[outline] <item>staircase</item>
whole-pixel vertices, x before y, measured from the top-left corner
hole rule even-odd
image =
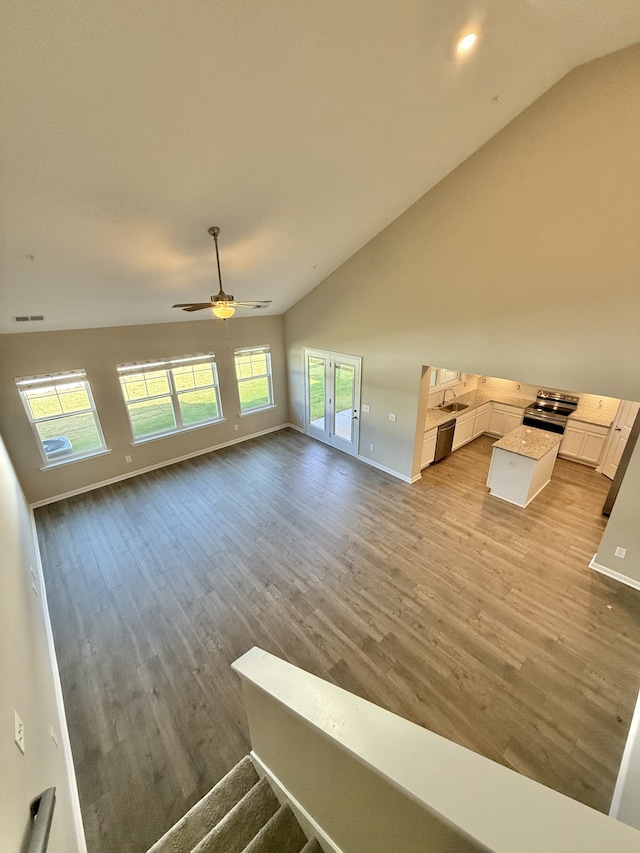
[[[260,779],[250,757],[246,756],[201,800],[150,849],[147,853],[323,853],[317,841],[307,839],[289,806],[280,804],[266,778]]]

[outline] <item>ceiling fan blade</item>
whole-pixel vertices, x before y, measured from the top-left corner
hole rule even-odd
[[[236,301],[232,303],[235,307],[264,308],[271,304],[271,300],[262,300],[260,301],[241,301],[243,302]]]
[[[201,310],[212,307],[213,303],[209,302],[204,303],[190,303],[176,304],[171,307],[177,308],[181,308],[185,311],[192,311],[190,312]]]

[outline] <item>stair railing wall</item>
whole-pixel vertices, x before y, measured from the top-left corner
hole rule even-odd
[[[287,794],[294,812],[301,809],[332,843],[326,849],[350,853],[388,853],[391,849],[411,853],[463,853],[478,850],[500,853],[538,853],[542,850],[560,850],[564,853],[601,853],[605,849],[625,853],[640,850],[640,832],[297,668],[255,647],[231,665],[241,678],[253,753],[277,786]]]

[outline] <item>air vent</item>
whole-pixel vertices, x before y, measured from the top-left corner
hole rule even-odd
[[[24,315],[22,316],[15,316],[14,319],[17,322],[27,322],[44,321],[44,315]]]

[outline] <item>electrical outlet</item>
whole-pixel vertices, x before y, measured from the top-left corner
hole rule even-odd
[[[615,556],[621,558],[625,558],[627,551],[627,549],[619,546],[615,548]]]
[[[239,425],[237,424],[234,425],[234,430],[237,431],[238,431],[239,427]]]
[[[14,711],[14,738],[15,742],[23,754],[25,753],[24,728],[23,722],[16,711]]]
[[[389,421],[394,422],[396,421],[396,414],[390,412],[388,416],[389,417]]]
[[[374,452],[375,448],[375,446],[374,444],[370,444],[369,447],[370,451],[373,452]]]
[[[127,463],[131,463],[132,461],[132,457],[131,455],[127,455],[125,456],[125,460]]]
[[[362,407],[362,412],[365,413],[369,413],[370,411],[370,406],[365,404],[363,404]]]

